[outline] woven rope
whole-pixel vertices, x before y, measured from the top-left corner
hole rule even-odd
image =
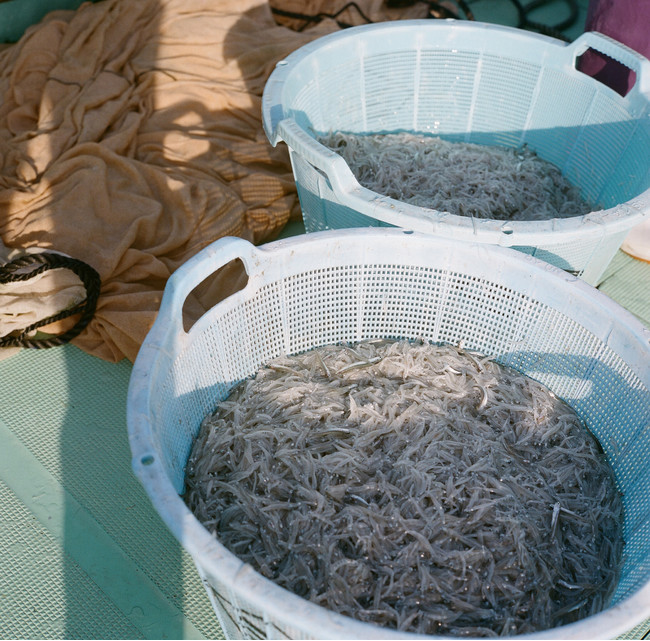
[[[99,275],[94,268],[80,260],[55,253],[44,252],[24,255],[0,267],[0,284],[15,282],[26,281],[45,271],[62,268],[70,270],[80,278],[86,290],[86,296],[85,300],[70,308],[36,322],[21,330],[19,334],[10,335],[0,338],[0,347],[24,347],[41,349],[61,345],[68,342],[81,333],[93,318],[95,312],[101,284]],[[59,335],[40,339],[28,338],[29,333],[40,327],[71,316],[78,313],[82,315],[73,327]],[[16,273],[20,270],[31,265],[35,266],[31,271]]]

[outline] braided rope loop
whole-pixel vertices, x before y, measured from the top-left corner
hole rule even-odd
[[[85,262],[53,252],[41,252],[43,253],[28,254],[21,256],[0,267],[0,285],[13,282],[25,282],[46,271],[54,269],[68,269],[77,275],[84,285],[86,292],[86,298],[78,304],[35,322],[17,333],[0,338],[0,347],[24,347],[40,349],[62,345],[79,335],[87,326],[94,316],[100,291],[101,281],[98,272]],[[73,327],[59,335],[38,339],[30,338],[28,334],[38,328],[71,316],[78,313],[82,315]],[[29,271],[19,271],[30,266],[34,267]]]

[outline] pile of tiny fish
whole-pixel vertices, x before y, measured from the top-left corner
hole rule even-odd
[[[273,360],[253,377],[240,383],[203,423],[187,465],[185,502],[200,521],[233,553],[279,585],[315,603],[361,621],[415,633],[484,637],[540,631],[583,618],[604,608],[616,585],[622,554],[622,503],[601,447],[570,408],[539,383],[482,355],[457,347],[402,340],[378,339],[352,344],[332,345]]]
[[[320,142],[342,156],[361,185],[373,191],[405,203],[462,216],[509,221],[535,221],[584,215],[594,210],[582,197],[579,190],[567,180],[556,166],[542,159],[526,146],[517,149],[443,140],[437,137],[407,133],[364,135],[337,132],[318,138]]]

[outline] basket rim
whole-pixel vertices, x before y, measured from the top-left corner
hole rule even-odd
[[[150,412],[150,390],[156,383],[155,379],[162,358],[175,360],[187,346],[187,340],[170,340],[170,326],[165,315],[169,310],[177,309],[176,301],[172,306],[169,299],[177,296],[174,280],[164,294],[160,312],[135,361],[127,393],[127,422],[133,468],[158,513],[171,531],[206,575],[218,577],[221,583],[261,612],[273,611],[272,618],[290,628],[297,628],[292,621],[309,620],[311,629],[318,630],[319,638],[367,638],[408,639],[435,638],[383,628],[331,612],[292,593],[263,577],[229,551],[200,523],[183,502],[166,473],[153,436]],[[304,245],[314,256],[323,255],[316,252],[341,237],[352,243],[382,238],[391,243],[398,237],[411,236],[435,247],[443,244],[460,247],[468,244],[392,229],[364,228],[321,232],[277,241],[255,249],[247,240],[228,238],[216,241],[177,270],[172,277],[176,282],[199,265],[212,260],[220,247],[235,247],[260,259],[260,263],[271,261],[279,255],[291,255],[297,246]],[[516,635],[505,639],[596,638],[594,630],[605,639],[624,632],[617,620],[640,621],[639,614],[650,617],[650,580],[634,593],[606,610],[577,622],[528,635]],[[615,314],[618,322],[625,324],[633,334],[650,346],[650,330],[632,315],[606,296],[580,280],[538,259],[496,246],[475,244],[479,250],[528,267],[536,277],[543,276],[569,290],[579,299],[588,296],[597,300],[609,314]],[[237,294],[217,305],[231,306],[237,303]],[[189,336],[198,324],[189,331]]]

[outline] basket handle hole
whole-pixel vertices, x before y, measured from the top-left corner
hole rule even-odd
[[[182,312],[184,332],[189,332],[196,322],[209,310],[224,300],[245,288],[248,282],[248,276],[243,262],[239,257],[225,264],[211,274],[198,284],[189,294],[184,302]]]
[[[601,52],[591,48],[589,48],[580,56],[576,60],[576,68],[583,73],[597,80],[622,96],[626,96],[636,83],[636,72],[623,64]]]

